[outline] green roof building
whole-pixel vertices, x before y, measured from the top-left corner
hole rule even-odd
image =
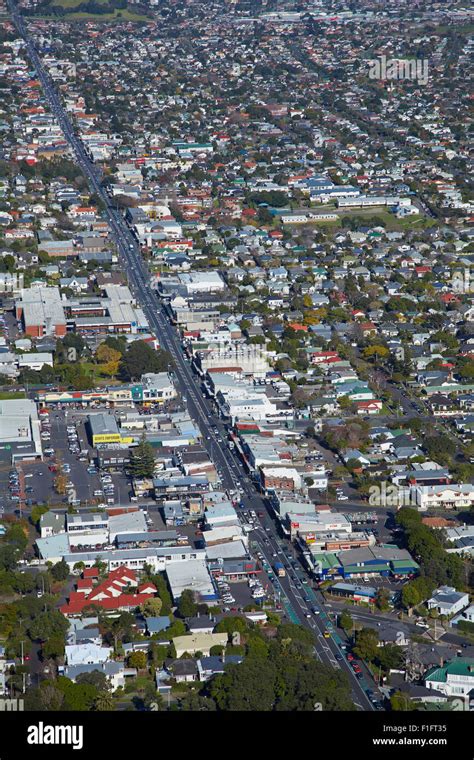
[[[427,671],[424,678],[425,686],[429,688],[453,697],[457,696],[461,697],[474,696],[474,658],[457,658],[439,667],[434,667]]]

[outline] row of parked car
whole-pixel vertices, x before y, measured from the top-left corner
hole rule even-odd
[[[227,604],[235,603],[235,599],[232,595],[230,591],[230,585],[226,581],[222,580],[217,580],[218,589],[221,595],[222,601]]]

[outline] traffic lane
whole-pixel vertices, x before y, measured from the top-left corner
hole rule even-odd
[[[300,620],[300,624],[312,630],[316,637],[316,652],[321,662],[325,661],[333,667],[345,669],[351,678],[354,702],[358,705],[357,698],[370,709],[374,709],[367,696],[364,688],[357,678],[353,670],[344,657],[340,658],[341,654],[339,646],[333,639],[332,633],[328,639],[323,635],[328,628],[320,615],[316,616],[312,613],[313,607],[317,607],[321,613],[324,608],[324,600],[320,594],[319,600],[313,592],[314,603],[311,599],[311,590],[303,584],[299,577],[291,572],[286,577],[277,579],[277,583],[281,586]],[[266,545],[261,550],[268,562],[275,561],[273,554],[285,554],[281,550],[277,538],[269,537],[265,530],[269,548],[266,552]],[[362,666],[364,676],[372,681],[369,671]],[[271,549],[272,560],[268,557]]]
[[[309,620],[306,615],[307,606],[302,606],[299,596],[296,596],[289,585],[288,595],[297,609],[300,608],[304,616],[300,621],[304,627],[310,628],[315,636],[316,640],[315,648],[315,652],[322,663],[327,664],[334,668],[343,670],[349,678],[352,699],[355,705],[365,709],[373,710],[374,708],[367,696],[366,692],[362,685],[357,678],[354,672],[332,637],[326,638],[324,635],[325,627],[319,619],[319,617],[311,617]]]
[[[323,660],[325,656],[333,666],[339,667],[333,653],[323,636],[323,631],[320,627],[312,614],[311,600],[309,599],[302,583],[295,583],[291,575],[288,574],[284,577],[275,577],[274,586],[280,586],[299,618],[302,625],[309,628],[315,633],[318,638],[319,649],[318,653]],[[269,544],[259,535],[257,530],[252,533],[252,537],[258,535],[257,541],[260,545],[260,550],[264,557],[270,566],[276,561],[278,561],[279,547],[275,540],[267,537]]]

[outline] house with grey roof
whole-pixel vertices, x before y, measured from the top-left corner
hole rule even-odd
[[[457,592],[454,587],[446,586],[442,586],[434,591],[431,597],[426,602],[428,609],[435,609],[440,615],[444,615],[450,617],[460,612],[465,608],[469,606],[469,594],[462,592]]]
[[[40,516],[40,532],[41,538],[46,538],[54,535],[61,534],[66,532],[66,518],[64,513],[58,513],[51,511],[49,511]]]

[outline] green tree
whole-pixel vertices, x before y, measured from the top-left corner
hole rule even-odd
[[[448,436],[437,434],[438,435],[425,437],[423,441],[423,446],[430,458],[431,458],[437,461],[441,456],[443,458],[447,456],[449,458],[453,457],[456,451],[456,445]]]
[[[157,373],[168,371],[169,366],[173,363],[172,356],[162,349],[155,351],[149,344],[142,341],[133,341],[127,348],[119,364],[119,378],[128,383],[131,380],[139,380],[144,373],[151,372]]]
[[[5,542],[10,546],[14,548],[18,553],[23,554],[28,544],[28,538],[25,529],[21,523],[15,523],[8,528],[5,535]]]
[[[248,621],[244,618],[239,616],[223,617],[216,626],[215,631],[219,633],[227,632],[228,633],[232,633],[236,632],[243,633],[247,631],[249,627]]]
[[[145,652],[141,651],[133,651],[128,657],[128,663],[129,667],[134,668],[138,670],[143,670],[147,665],[147,656]]]
[[[408,582],[408,583],[404,585],[401,591],[401,600],[402,604],[406,609],[410,609],[418,605],[422,600],[420,594],[418,590],[412,583]]]
[[[187,618],[195,616],[197,611],[197,605],[195,601],[195,596],[193,591],[189,589],[184,589],[180,597],[178,605],[178,609],[179,613],[182,618]]]
[[[161,645],[154,641],[150,645],[150,654],[154,667],[162,667],[163,664],[167,656],[167,652],[168,650],[167,646]]]
[[[94,671],[79,674],[76,679],[76,683],[81,684],[90,684],[97,688],[99,692],[103,692],[109,690],[110,686],[106,675],[102,672],[97,670],[92,670]]]
[[[375,664],[387,673],[392,669],[396,669],[401,667],[403,663],[403,652],[399,646],[393,644],[389,644],[378,648],[375,658]]]
[[[32,640],[46,641],[54,637],[64,637],[69,627],[67,619],[57,610],[52,609],[45,612],[42,612],[30,622],[28,631]]]
[[[100,691],[97,695],[93,703],[93,709],[96,711],[112,711],[114,706],[114,701],[112,696],[109,692],[105,691]]]
[[[132,477],[138,479],[153,477],[155,466],[155,460],[154,451],[152,446],[143,435],[141,439],[136,447],[131,450],[129,470]]]
[[[354,653],[359,657],[367,662],[371,662],[374,660],[377,653],[379,640],[377,632],[370,628],[364,628],[356,633],[356,640],[354,648]]]
[[[56,682],[58,688],[64,695],[66,709],[73,711],[87,711],[91,709],[98,694],[96,687],[94,685],[86,683],[78,684],[63,676],[59,676]]]
[[[156,597],[148,600],[143,604],[141,606],[141,611],[145,617],[154,617],[159,616],[162,608],[162,600]]]
[[[69,576],[69,567],[67,563],[63,558],[60,562],[56,563],[51,569],[51,573],[55,581],[62,581],[66,580]]]
[[[153,582],[157,589],[159,597],[162,602],[161,615],[170,615],[172,608],[172,598],[170,593],[168,587],[167,583],[165,579],[162,574],[158,574],[151,577],[152,582]]]
[[[377,608],[381,611],[387,611],[390,607],[390,603],[391,595],[388,589],[381,586],[377,591],[375,599],[375,603]]]
[[[47,659],[52,658],[56,659],[63,656],[65,652],[65,642],[64,637],[60,636],[51,636],[47,641],[43,642],[42,647],[42,653],[43,659]]]
[[[42,505],[36,505],[32,507],[30,518],[32,523],[35,527],[39,528],[39,523],[42,515],[49,511],[49,507]]]
[[[343,610],[340,616],[339,621],[340,626],[346,633],[352,631],[354,623],[353,619],[348,610]]]

